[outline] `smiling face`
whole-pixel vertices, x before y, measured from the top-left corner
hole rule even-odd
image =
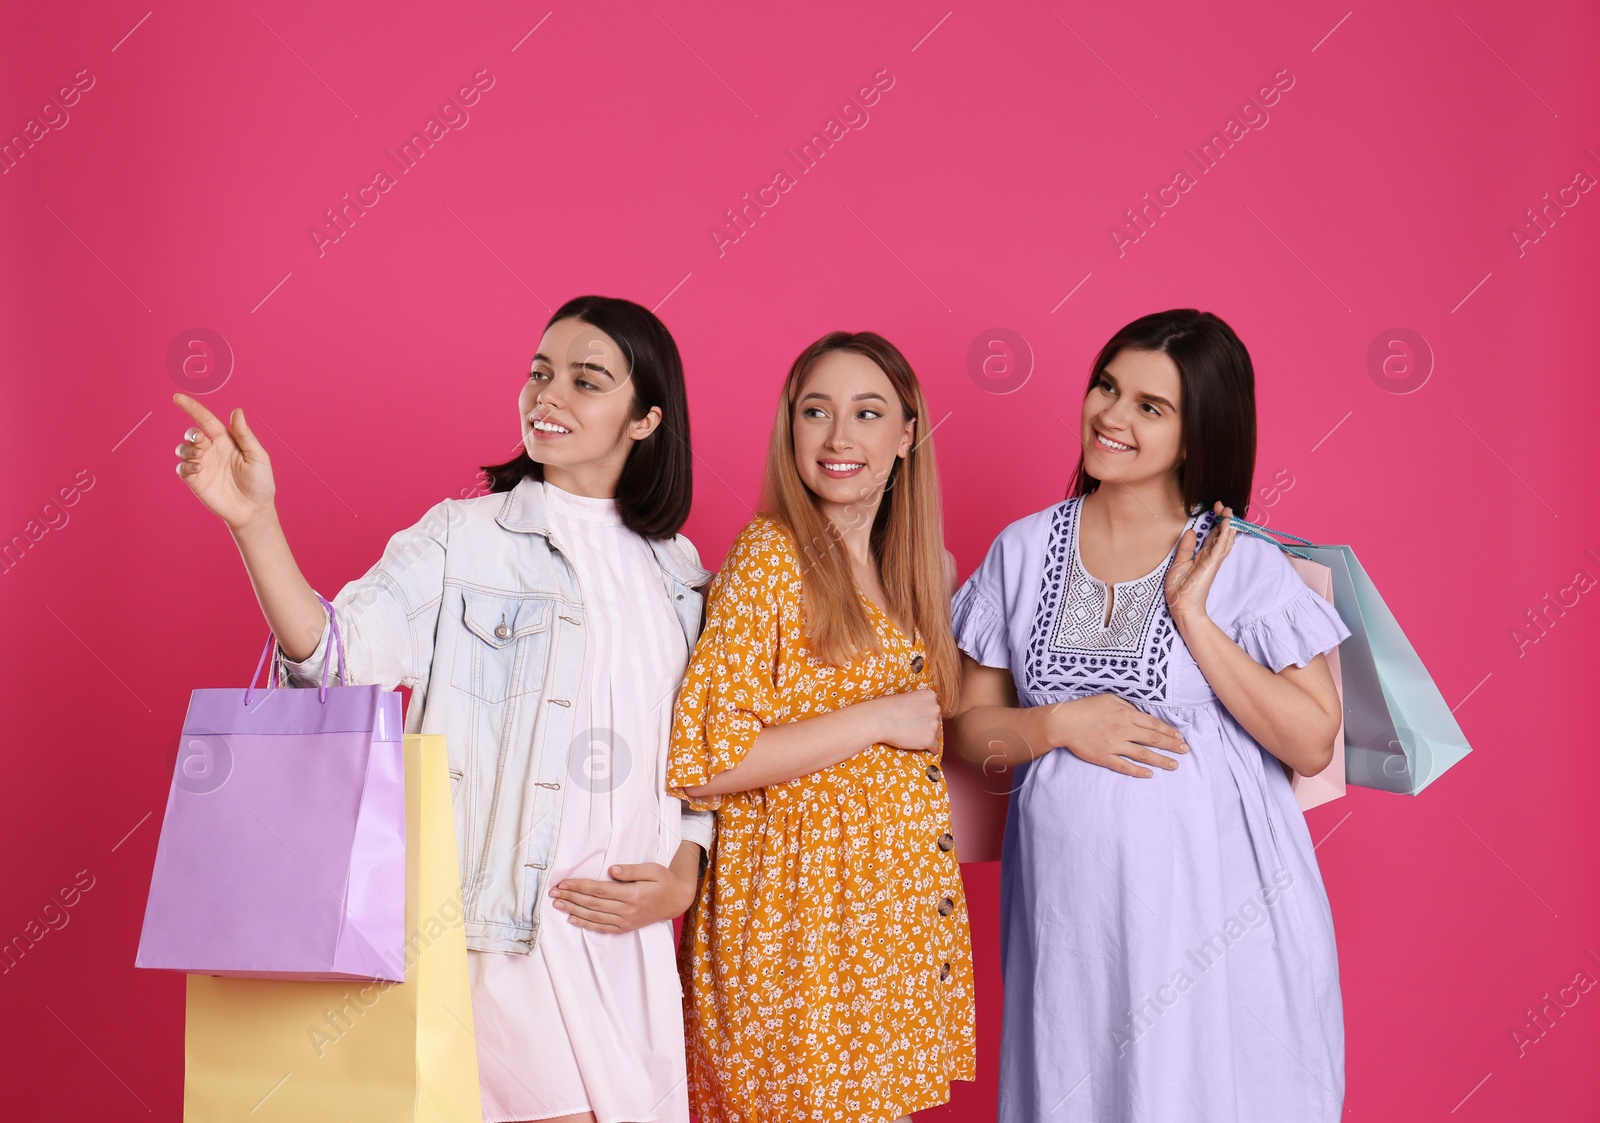
[[[1175,472],[1182,455],[1181,378],[1176,364],[1164,353],[1123,348],[1109,361],[1083,402],[1080,438],[1084,451],[1084,467],[1089,476],[1104,483],[1140,484]]]
[[[661,410],[654,406],[640,419],[632,418],[635,398],[629,366],[621,350],[608,335],[583,321],[568,318],[554,322],[544,333],[519,400],[524,445],[531,459],[544,466],[546,481],[570,492],[601,497],[611,497],[633,442],[649,436],[660,422]]]
[[[870,522],[882,497],[883,487],[897,459],[906,455],[912,446],[915,421],[907,418],[897,393],[885,372],[867,356],[843,350],[828,352],[818,358],[796,387],[792,420],[795,465],[801,480],[840,527]],[[853,509],[858,517],[840,521],[840,516]]]

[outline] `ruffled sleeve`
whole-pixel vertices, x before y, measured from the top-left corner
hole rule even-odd
[[[1277,673],[1291,665],[1303,667],[1319,654],[1326,654],[1351,634],[1333,605],[1303,581],[1287,556],[1280,549],[1256,539],[1241,536],[1234,542],[1234,553],[1243,552],[1250,560],[1243,596],[1243,610],[1228,632],[1253,659]]]
[[[1003,669],[1011,667],[1008,633],[1004,616],[991,600],[984,587],[983,572],[980,567],[956,592],[951,607],[953,632],[959,648],[981,665]]]
[[[691,796],[684,789],[704,785],[717,775],[735,767],[745,758],[760,732],[777,719],[778,706],[775,679],[782,623],[787,606],[798,598],[800,572],[780,528],[765,519],[757,519],[737,538],[709,592],[706,624],[690,662],[676,708],[667,771],[667,789],[696,809],[715,809],[722,803],[723,795]]]
[[[1021,552],[1011,541],[1031,520],[1022,520],[1006,528],[991,545],[983,561],[954,595],[951,606],[954,637],[959,649],[983,666],[1010,670],[1012,663],[1007,615],[1002,606],[1008,604],[1007,561]]]

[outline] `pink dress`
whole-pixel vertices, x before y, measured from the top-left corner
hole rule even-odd
[[[600,1123],[688,1123],[681,992],[670,920],[621,934],[580,929],[545,897],[536,949],[526,955],[470,951],[469,963],[485,1123],[542,1119],[592,1110]],[[665,793],[666,756],[672,712],[689,653],[649,544],[623,525],[613,500],[578,496],[544,485],[552,539],[576,569],[585,604],[587,628],[584,685],[576,701],[576,730],[550,886],[570,877],[604,880],[613,863],[670,862],[679,847],[680,802]]]

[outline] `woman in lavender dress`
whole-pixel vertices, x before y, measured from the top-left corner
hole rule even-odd
[[[1005,988],[999,1120],[1003,1123],[1333,1122],[1340,1118],[1344,1090],[1342,1009],[1331,911],[1289,773],[1315,774],[1330,761],[1341,710],[1324,655],[1349,634],[1332,607],[1303,583],[1279,549],[1235,532],[1229,518],[1247,504],[1255,454],[1253,371],[1247,351],[1227,325],[1210,313],[1178,310],[1142,317],[1119,331],[1096,357],[1080,420],[1083,454],[1070,499],[1007,526],[953,602],[964,673],[954,741],[964,757],[1015,769],[1002,863],[1002,959]]]

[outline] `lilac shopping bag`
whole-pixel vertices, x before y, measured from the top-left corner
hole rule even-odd
[[[266,691],[256,692],[259,665],[248,688],[195,689],[185,721],[158,845],[136,966],[219,976],[316,980],[362,979],[400,982],[404,980],[405,838],[404,765],[400,695],[376,685],[347,686],[344,649],[331,605],[318,595],[329,615],[339,666],[338,685],[328,686],[326,664],[320,690],[275,688],[270,670]],[[276,667],[276,638],[267,643]]]

